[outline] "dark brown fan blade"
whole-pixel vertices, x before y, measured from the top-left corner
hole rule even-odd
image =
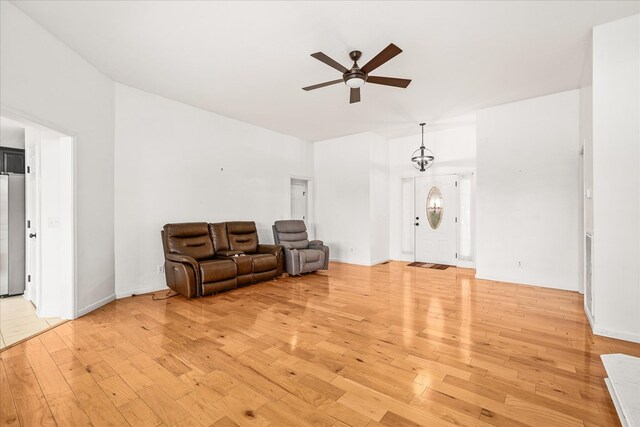
[[[410,79],[393,78],[387,77],[369,76],[366,81],[369,83],[392,86],[398,87],[405,88],[411,83]]]
[[[351,88],[350,93],[350,104],[360,102],[361,98],[360,97],[360,88]]]
[[[312,54],[311,55],[311,56],[320,61],[343,73],[347,72],[349,70],[343,66],[336,61],[321,52],[317,52]]]
[[[360,69],[367,74],[385,63],[403,51],[398,47],[392,43],[384,49]]]
[[[330,81],[310,86],[302,88],[303,90],[308,91],[320,88],[327,86],[336,84],[344,81],[342,80],[344,79],[339,79],[331,81]]]

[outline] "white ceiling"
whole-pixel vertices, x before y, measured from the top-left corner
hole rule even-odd
[[[390,136],[416,133],[417,123],[465,114],[479,108],[575,88],[579,85],[592,26],[639,12],[639,1],[419,2],[236,2],[140,1],[16,1],[16,5],[115,81],[244,121],[312,141],[351,134],[369,130]],[[339,78],[340,73],[308,55],[320,50],[349,68],[348,51],[355,49],[363,51],[361,66],[392,41],[405,51],[371,74],[414,79],[407,90],[370,84],[362,88],[362,103],[350,105],[348,87],[340,84],[305,93],[301,87]]]

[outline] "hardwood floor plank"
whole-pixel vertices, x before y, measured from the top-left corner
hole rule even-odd
[[[582,296],[573,292],[475,279],[473,270],[450,268],[442,271],[407,267],[406,263],[392,262],[371,267],[332,263],[328,272],[279,279],[191,301],[181,297],[155,301],[148,296],[120,299],[78,319],[59,325],[50,331],[0,353],[0,421],[8,425],[111,425],[159,426],[318,425],[350,426],[413,425],[446,426],[543,426],[618,425],[616,413],[603,380],[605,373],[599,355],[616,351],[640,356],[640,345],[592,335],[583,307]]]
[[[0,425],[5,426],[17,426],[20,424],[18,418],[17,410],[14,402],[12,393],[5,370],[4,364],[0,362]]]
[[[149,407],[142,399],[138,398],[124,404],[118,408],[123,416],[131,426],[150,427],[154,427],[160,425],[162,421]]]
[[[123,425],[126,421],[104,392],[89,374],[85,374],[73,377],[68,380],[69,384],[82,408],[86,413],[93,424],[97,425],[114,426]]]
[[[56,423],[60,426],[91,426],[93,425],[86,413],[81,407],[76,397],[72,391],[68,391],[54,396],[47,400]]]
[[[164,391],[160,386],[153,384],[137,391],[138,395],[142,398],[151,410],[165,423],[170,426],[175,424],[189,417],[189,413],[183,409],[181,405],[168,395]]]

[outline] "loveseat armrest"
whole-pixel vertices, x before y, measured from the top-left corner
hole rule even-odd
[[[185,255],[170,253],[166,253],[165,258],[168,263],[175,263],[183,265],[185,268],[184,272],[192,271],[193,275],[192,274],[193,281],[183,277],[185,283],[176,283],[175,281],[177,278],[169,274],[170,272],[165,270],[165,274],[167,279],[167,285],[171,288],[175,290],[178,288],[190,288],[178,291],[188,297],[201,296],[201,281],[198,261],[193,258]]]
[[[216,257],[219,258],[225,258],[237,256],[241,255],[245,255],[243,251],[233,250],[222,250],[224,251],[220,251],[216,252]]]
[[[284,260],[282,254],[282,246],[278,245],[271,245],[259,244],[257,249],[257,253],[262,254],[274,254],[277,258],[277,277],[281,276],[283,272],[283,268]]]
[[[313,240],[309,241],[309,246],[310,248],[315,246],[318,247],[325,245],[323,244],[325,243],[321,240]]]
[[[280,256],[282,250],[282,246],[278,245],[259,244],[257,249],[257,253],[262,254],[272,254],[278,256]]]

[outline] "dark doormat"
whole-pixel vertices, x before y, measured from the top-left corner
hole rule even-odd
[[[409,264],[408,265],[408,266],[433,269],[441,270],[445,270],[451,266],[448,265],[438,264],[419,262],[413,262]]]

